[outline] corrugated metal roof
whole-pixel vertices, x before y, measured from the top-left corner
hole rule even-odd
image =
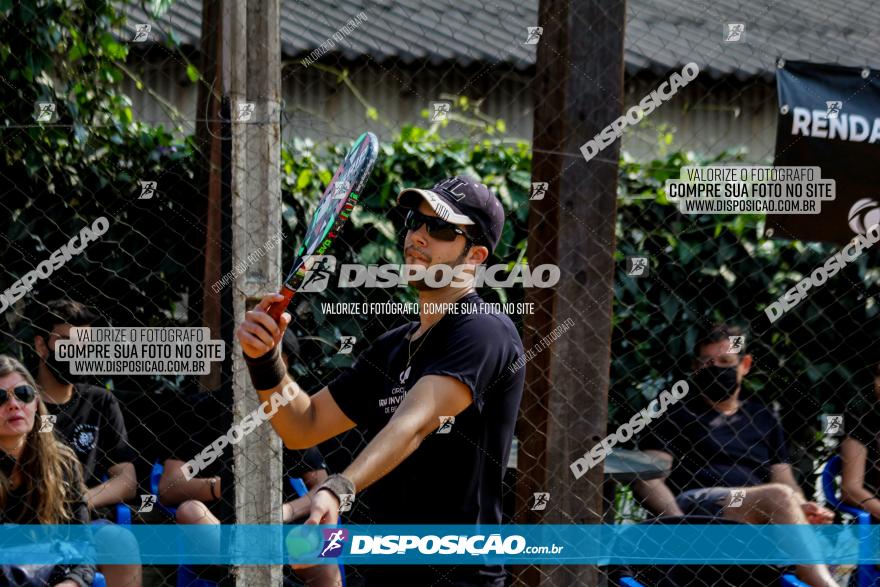
[[[625,56],[627,71],[632,74],[648,70],[660,76],[693,60],[712,78],[731,76],[742,79],[758,76],[771,80],[777,57],[856,66],[880,66],[876,57],[880,52],[880,10],[872,0],[729,0],[722,5],[711,0],[628,0]],[[502,63],[519,70],[528,70],[534,63],[536,45],[524,45],[528,26],[540,26],[537,20],[538,0],[339,0],[335,2],[316,0],[281,0],[282,50],[286,58],[304,58],[363,11],[368,19],[336,44],[335,51],[350,60],[367,56],[380,64],[393,59],[410,65],[425,62],[435,65],[454,63],[464,66]],[[133,35],[136,23],[151,23],[154,40],[172,33],[181,43],[197,47],[200,34],[201,0],[176,0],[167,13],[157,20],[148,16],[136,5],[123,7],[129,17],[127,29]],[[730,43],[724,42],[725,23],[745,23],[744,40]],[[589,23],[584,23],[584,34],[589,34]]]

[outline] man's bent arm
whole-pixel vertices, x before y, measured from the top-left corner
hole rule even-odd
[[[276,403],[280,400],[287,401],[286,405],[279,405],[277,412],[269,421],[282,440],[286,448],[299,450],[313,447],[322,442],[354,427],[355,423],[346,416],[333,399],[327,387],[311,397],[300,388],[287,374],[279,386],[269,390],[258,390],[257,394],[261,402],[268,402],[264,410],[267,414],[271,413],[272,396],[277,394]]]
[[[108,470],[109,480],[86,490],[85,495],[86,501],[91,508],[113,505],[123,502],[134,497],[137,492],[137,479],[134,465],[128,462],[113,464]]]
[[[428,375],[421,378],[408,393],[391,419],[342,474],[352,481],[358,492],[385,476],[416,450],[424,438],[439,427],[441,416],[456,416],[473,402],[470,388],[458,380],[448,376]]]
[[[263,297],[254,309],[247,312],[236,333],[246,360],[251,380],[257,390],[261,402],[269,402],[261,409],[266,414],[287,448],[295,449],[311,447],[355,426],[354,422],[348,419],[332,398],[326,387],[311,398],[290,378],[280,356],[278,346],[291,319],[290,313],[283,312],[278,324],[267,314],[271,304],[283,301],[283,296],[274,293]]]
[[[648,480],[638,480],[633,482],[632,487],[635,496],[642,505],[653,514],[657,516],[684,515],[679,507],[672,492],[666,484],[665,477]],[[647,449],[643,452],[658,460],[667,462],[671,468],[673,461],[672,455],[663,451]]]

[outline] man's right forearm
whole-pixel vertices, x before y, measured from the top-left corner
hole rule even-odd
[[[256,391],[261,402],[266,404],[264,411],[270,417],[269,421],[277,433],[286,444],[294,444],[301,440],[302,435],[311,429],[313,414],[311,398],[286,374],[281,383],[272,389]]]
[[[673,494],[662,478],[643,481],[635,481],[632,486],[634,494],[641,504],[652,513],[657,516],[681,516],[683,513],[676,502]]]

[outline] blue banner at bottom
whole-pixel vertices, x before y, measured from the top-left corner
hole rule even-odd
[[[775,564],[782,565],[816,563],[839,564],[880,563],[880,526],[831,525],[823,526],[780,525],[690,525],[672,526],[650,525],[594,525],[408,526],[400,525],[338,526],[227,525],[217,526],[150,525],[52,526],[0,525],[0,564],[120,564],[140,562],[146,564],[365,564],[369,565],[474,564],[636,564]]]

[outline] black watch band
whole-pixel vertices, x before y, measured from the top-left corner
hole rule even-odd
[[[350,495],[353,500],[355,493],[355,485],[350,479],[340,474],[331,475],[319,486],[318,491],[323,490],[327,490],[334,494],[341,504],[343,501],[343,495]]]

